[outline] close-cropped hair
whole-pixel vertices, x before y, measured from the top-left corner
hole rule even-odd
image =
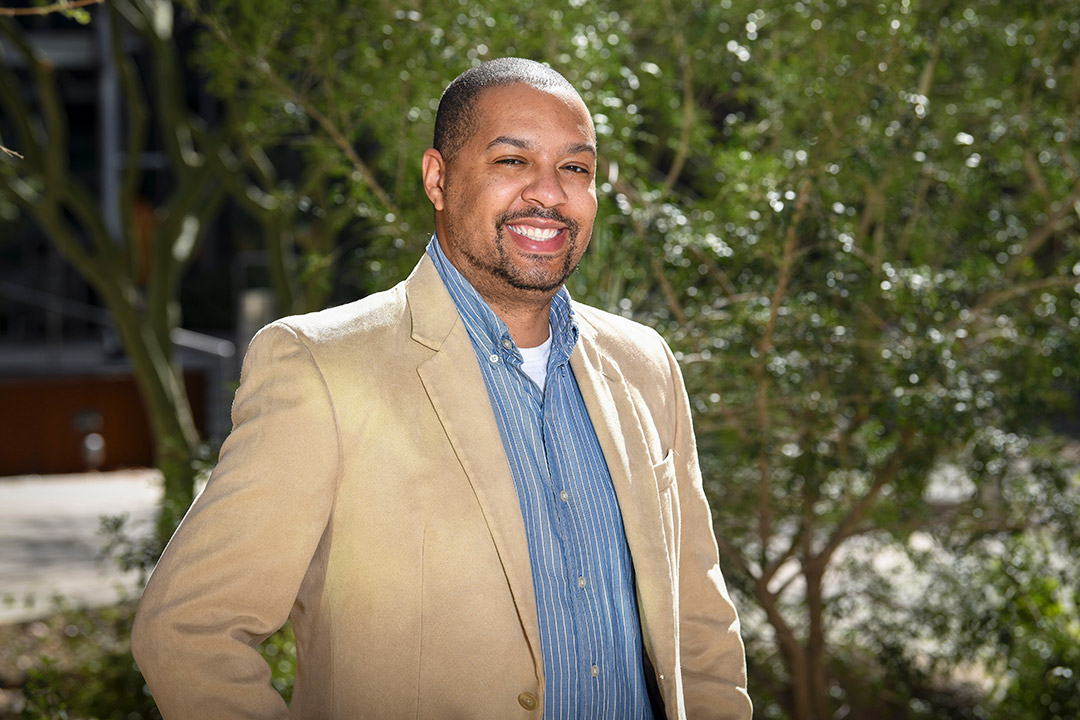
[[[525,84],[544,91],[569,93],[579,97],[577,90],[559,73],[545,64],[522,58],[509,57],[490,60],[463,72],[449,84],[442,94],[436,115],[433,146],[447,160],[451,159],[467,141],[473,129],[476,102],[482,93],[491,88],[519,84]]]

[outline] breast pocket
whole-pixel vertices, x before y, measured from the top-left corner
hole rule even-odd
[[[659,494],[660,507],[666,544],[668,552],[669,570],[672,582],[676,584],[678,573],[680,524],[681,526],[679,500],[676,478],[674,453],[670,450],[661,462],[652,466]]]

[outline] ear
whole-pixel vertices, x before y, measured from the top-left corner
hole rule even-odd
[[[425,151],[422,158],[422,173],[424,189],[436,211],[443,211],[445,204],[444,198],[445,186],[445,177],[446,161],[438,150],[432,148]]]

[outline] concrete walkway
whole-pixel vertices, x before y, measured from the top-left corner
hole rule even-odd
[[[162,491],[160,475],[154,470],[139,469],[117,472],[54,476],[0,477],[0,625],[46,616],[54,610],[54,596],[61,595],[69,603],[98,606],[116,602],[121,596],[138,596],[137,573],[123,573],[113,564],[96,559],[106,540],[100,533],[100,516],[128,514],[129,533],[148,536],[153,532],[153,521]]]

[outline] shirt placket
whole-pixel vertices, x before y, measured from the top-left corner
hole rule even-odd
[[[565,581],[570,589],[571,604],[577,662],[572,672],[578,692],[577,697],[583,701],[598,691],[598,638],[596,598],[600,578],[595,572],[588,546],[584,541],[583,523],[589,519],[582,516],[582,499],[577,495],[582,490],[568,482],[573,472],[566,472],[563,466],[564,458],[578,457],[574,445],[574,428],[549,418],[567,418],[569,369],[563,358],[550,369],[544,427],[545,442],[548,454],[548,465],[553,469],[552,488],[553,498],[557,506],[565,569]]]
[[[620,514],[607,469],[568,360],[579,338],[569,297],[564,290],[554,297],[550,316],[552,339],[546,386],[544,392],[523,372],[523,361],[506,328],[442,254],[434,237],[427,249],[458,308],[477,355],[499,427],[525,523],[535,587],[547,686],[543,718],[598,718],[650,717],[641,704],[644,693],[640,671],[627,664],[640,646],[629,559],[622,534]],[[617,559],[600,551],[613,550],[610,537],[599,537],[616,524]],[[620,610],[608,605],[625,601],[630,605]],[[618,629],[622,627],[632,628],[626,635]]]
[[[507,338],[503,338],[500,355],[503,359],[503,372],[513,376],[507,379],[522,393],[528,397],[529,408],[542,442],[534,461],[537,472],[538,496],[546,507],[546,513],[556,521],[548,525],[553,529],[559,553],[559,568],[553,568],[564,581],[564,594],[571,598],[571,635],[574,639],[576,666],[589,656],[587,637],[589,624],[588,595],[590,591],[584,568],[586,564],[576,517],[570,504],[570,486],[560,464],[560,450],[568,439],[562,435],[569,429],[559,427],[559,423],[548,423],[548,397],[562,397],[548,393],[560,391],[557,380],[543,392],[527,377],[522,368],[523,361],[514,344]],[[581,682],[581,676],[575,667],[572,675],[579,692],[569,694],[574,699],[582,698],[580,691],[586,689]],[[565,365],[549,369],[549,379],[561,377],[560,369],[565,372]],[[579,705],[574,710],[574,716],[579,716],[587,708]]]

